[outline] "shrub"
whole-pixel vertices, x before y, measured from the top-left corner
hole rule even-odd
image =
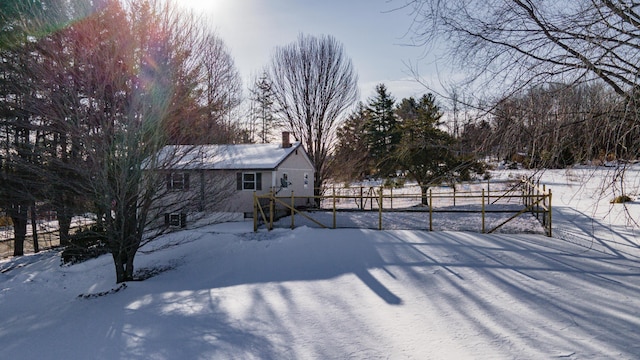
[[[405,183],[405,179],[401,177],[396,177],[398,178],[389,178],[385,179],[383,186],[383,187],[388,188],[400,188],[404,187]]]
[[[0,227],[14,226],[13,225],[13,223],[11,217],[7,216],[0,216]]]
[[[79,263],[99,256],[108,252],[106,244],[106,235],[104,230],[96,225],[78,231],[70,237],[70,244],[62,251],[62,261],[64,264],[69,263]]]
[[[614,198],[614,199],[609,202],[613,204],[622,203],[631,202],[632,200],[629,196],[625,195],[621,195]]]

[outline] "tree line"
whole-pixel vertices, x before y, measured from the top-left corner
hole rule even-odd
[[[448,85],[454,90],[445,90],[443,96],[460,103],[459,92],[469,95],[461,103],[470,110],[472,120],[465,123],[467,151],[478,151],[504,159],[525,157],[526,166],[545,167],[561,167],[577,162],[619,159],[636,160],[640,154],[637,140],[638,130],[638,95],[640,67],[638,48],[640,44],[640,16],[637,3],[620,0],[585,0],[563,1],[540,0],[487,2],[479,0],[464,1],[405,0],[398,6],[411,13],[412,21],[409,33],[412,43],[428,48],[433,47],[440,50],[441,65],[461,77]]]
[[[492,107],[490,112],[474,118],[463,125],[461,137],[462,147],[466,152],[479,154],[484,157],[507,162],[513,164],[518,163],[527,168],[563,168],[578,164],[588,164],[599,165],[635,161],[640,153],[639,130],[637,123],[637,113],[633,107],[601,82],[578,85],[559,83],[553,83],[536,86],[498,100]]]
[[[454,103],[453,109],[442,109],[431,92],[417,99],[410,97],[397,102],[383,83],[376,86],[376,94],[365,103],[360,103],[338,129],[335,155],[332,159],[331,175],[333,179],[345,182],[358,181],[368,178],[388,179],[389,184],[400,174],[418,182],[424,190],[433,185],[484,176],[488,168],[497,163],[533,169],[564,168],[579,164],[599,165],[624,163],[637,160],[640,148],[637,114],[627,99],[621,97],[600,80],[587,84],[560,83],[540,84],[474,107]],[[465,112],[463,119],[458,119],[460,108]]]
[[[95,213],[96,228],[114,258],[117,282],[133,279],[133,262],[137,249],[160,232],[161,228],[149,228],[161,210],[154,207],[164,190],[164,173],[144,170],[166,168],[179,161],[180,154],[159,158],[153,156],[169,144],[199,144],[234,141],[238,131],[225,119],[240,101],[241,83],[239,75],[221,39],[209,32],[203,21],[167,2],[151,0],[135,1],[102,0],[98,1],[64,0],[2,1],[0,23],[0,206],[9,214],[14,226],[14,255],[23,255],[29,211],[35,212],[36,204],[51,207],[57,215],[61,245],[69,244],[71,219],[76,214]],[[37,251],[37,234],[33,236]]]
[[[427,204],[427,193],[429,188],[444,183],[453,184],[461,180],[470,180],[485,173],[485,165],[475,157],[461,153],[458,146],[459,140],[444,129],[442,121],[443,114],[433,94],[427,93],[417,99],[411,97],[402,99],[398,104],[383,83],[376,86],[376,95],[369,99],[366,104],[361,102],[338,129],[335,155],[332,159],[333,166],[331,176],[336,180],[348,182],[371,178],[386,179],[390,184],[397,178],[408,178],[417,182],[421,188],[423,204]]]

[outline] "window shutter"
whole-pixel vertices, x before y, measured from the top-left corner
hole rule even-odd
[[[170,222],[170,215],[169,213],[165,213],[164,216],[165,226],[169,226]]]
[[[243,188],[243,183],[242,185],[243,177],[241,172],[238,172],[237,175],[237,190],[242,190]]]
[[[186,220],[187,216],[186,213],[181,213],[180,216],[180,227],[182,228],[186,227]]]
[[[262,190],[262,173],[258,172],[256,174],[256,190]]]
[[[171,185],[172,176],[170,172],[169,174],[166,175],[166,182],[167,190],[172,190]]]
[[[183,176],[184,184],[184,190],[188,190],[189,188],[189,175],[188,173],[184,173],[184,178]]]

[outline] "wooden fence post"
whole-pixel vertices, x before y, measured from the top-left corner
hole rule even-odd
[[[269,230],[273,230],[273,225],[275,217],[275,195],[272,188],[269,194],[270,198],[270,215]]]
[[[429,193],[429,231],[433,231],[432,222],[433,200],[432,202],[432,191],[430,188]]]
[[[490,202],[490,179],[487,179],[487,204],[491,203]],[[484,201],[483,202],[484,204]]]
[[[256,193],[256,191],[254,191],[253,194],[254,207],[253,216],[253,224],[254,232],[257,232],[258,228],[258,201]]]
[[[294,229],[295,227],[295,219],[294,221],[295,215],[295,210],[294,212],[295,205],[295,201],[294,192],[292,189],[291,194],[291,229]]]
[[[379,206],[379,230],[382,230],[382,218],[383,200],[383,188],[381,185],[380,189]]]
[[[543,208],[542,221],[543,227],[546,226],[547,219],[545,211],[547,211],[544,209],[547,209],[547,197],[546,192],[547,194],[546,188],[546,184],[543,184],[542,193],[542,210]]]
[[[482,218],[481,233],[485,233],[485,195],[485,191],[486,190],[482,189],[482,199],[481,204],[482,202],[481,210]]]
[[[335,185],[333,188],[332,198],[333,196],[333,227],[335,230],[337,226],[336,221],[336,196]]]
[[[547,223],[548,229],[548,237],[552,237],[552,194],[550,188],[548,191],[549,206],[548,204],[548,225]]]
[[[522,201],[525,207],[525,208],[529,206],[528,198],[529,192],[529,187],[528,182],[524,176],[523,176],[521,180],[523,188],[522,195],[523,193],[523,197]]]
[[[536,194],[536,218],[539,222],[540,220],[540,216],[539,218],[540,210],[540,199],[541,201],[540,194],[540,185],[539,178],[537,182],[535,185],[535,189],[534,190]]]

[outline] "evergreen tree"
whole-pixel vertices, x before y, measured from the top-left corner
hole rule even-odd
[[[36,40],[49,24],[58,23],[61,8],[57,1],[25,1],[8,0],[0,3],[0,166],[0,205],[11,218],[14,226],[14,256],[22,255],[27,231],[29,206],[33,210],[37,201],[42,199],[47,183],[43,178],[40,170],[43,161],[45,120],[34,111],[43,101],[42,94],[37,91],[41,79],[34,77],[34,68],[42,61],[38,56],[38,44]]]
[[[357,107],[337,131],[337,142],[335,155],[331,164],[331,176],[337,180],[350,181],[356,179],[361,179],[370,172],[371,164],[365,131],[368,119],[368,115],[364,105],[361,101]]]
[[[396,112],[403,118],[398,128],[401,141],[394,154],[398,165],[407,172],[410,177],[417,181],[421,188],[423,204],[427,204],[427,192],[430,186],[441,182],[451,176],[460,161],[451,147],[454,142],[453,137],[438,128],[442,113],[435,101],[435,97],[431,94],[425,94],[417,102],[414,98],[404,99],[398,107]]]
[[[397,118],[394,110],[395,100],[390,94],[384,84],[378,84],[376,87],[376,96],[370,99],[366,109],[368,116],[368,120],[366,126],[366,134],[369,152],[372,159],[377,169],[376,175],[386,177],[395,172],[396,168],[392,155],[400,142],[400,135],[397,131]]]

